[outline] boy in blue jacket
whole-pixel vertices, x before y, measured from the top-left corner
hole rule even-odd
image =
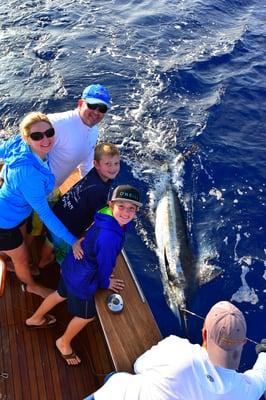
[[[110,289],[118,293],[124,286],[124,281],[112,277],[112,272],[115,266],[117,257],[123,247],[125,232],[141,204],[138,190],[129,185],[119,185],[113,192],[112,197],[107,206],[95,214],[94,222],[86,232],[84,239],[80,244],[85,254],[81,260],[76,260],[70,251],[61,265],[61,276],[58,289],[47,297],[32,316],[26,320],[26,326],[33,328],[38,328],[50,325],[56,322],[55,318],[48,313],[55,305],[68,299],[68,310],[74,316],[68,325],[63,335],[56,340],[56,346],[62,357],[66,360],[67,364],[72,366],[80,364],[81,360],[72,349],[71,344],[72,339],[90,322],[93,321],[96,312],[95,308],[94,295],[98,288]]]

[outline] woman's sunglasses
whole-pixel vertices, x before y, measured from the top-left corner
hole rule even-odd
[[[105,114],[107,112],[108,108],[106,105],[102,104],[91,104],[87,102],[86,103],[88,108],[92,110],[94,110],[98,109],[101,113]]]
[[[54,128],[50,127],[52,128],[50,128],[43,132],[33,132],[28,135],[33,141],[39,141],[43,139],[45,135],[48,138],[50,138],[54,136],[55,132]]]

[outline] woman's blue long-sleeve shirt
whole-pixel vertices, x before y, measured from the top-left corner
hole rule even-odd
[[[36,212],[49,229],[64,240],[71,245],[77,240],[60,221],[52,211],[48,203],[47,198],[48,194],[54,189],[55,183],[55,177],[47,166],[32,153],[29,145],[23,141],[19,134],[6,141],[0,144],[0,158],[3,158],[5,163],[4,174],[4,182],[0,190],[0,228],[6,229],[16,227],[31,214],[32,210]]]

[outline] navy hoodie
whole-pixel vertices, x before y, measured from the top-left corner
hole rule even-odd
[[[112,181],[110,179],[106,182],[103,181],[99,175],[95,167],[86,175],[86,176],[79,181],[67,192],[60,198],[53,208],[55,214],[70,231],[74,235],[80,237],[93,221],[95,213],[100,209],[106,205]]]

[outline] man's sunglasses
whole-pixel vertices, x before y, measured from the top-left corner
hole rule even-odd
[[[91,104],[87,102],[86,103],[88,108],[92,110],[94,110],[98,109],[101,113],[105,114],[107,112],[108,108],[106,105],[102,104]]]
[[[50,128],[43,132],[33,132],[29,134],[29,137],[34,141],[39,141],[43,139],[45,135],[48,138],[50,138],[54,136],[55,132],[54,128],[50,127],[52,128]]]

